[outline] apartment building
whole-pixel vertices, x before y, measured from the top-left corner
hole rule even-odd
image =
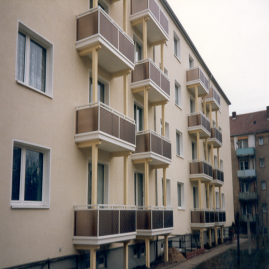
[[[158,255],[164,255],[164,261],[168,260],[168,239],[181,234],[199,233],[201,249],[207,242],[210,246],[223,240],[223,227],[231,225],[234,220],[231,165],[229,111],[229,101],[166,0],[69,0],[65,1],[3,0],[0,4],[0,27],[3,40],[0,51],[2,63],[1,68],[0,158],[1,184],[0,206],[1,210],[0,255],[1,267],[48,263],[57,264],[57,268],[133,268],[145,264],[148,268]]]
[[[233,183],[234,197],[234,206],[235,214],[239,211],[242,231],[246,233],[247,229],[247,218],[249,218],[251,231],[254,233],[258,232],[259,234],[268,235],[268,192],[267,188],[269,177],[269,123],[269,108],[267,105],[266,110],[238,115],[234,111],[230,119],[231,140],[232,162]]]

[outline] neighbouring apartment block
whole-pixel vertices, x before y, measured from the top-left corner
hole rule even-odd
[[[242,232],[247,232],[247,218],[249,218],[251,230],[254,233],[258,232],[259,234],[268,235],[268,211],[269,195],[267,186],[269,183],[269,107],[267,106],[266,110],[251,113],[236,115],[235,111],[230,118],[231,143],[232,159],[233,188],[234,196],[234,205],[235,215],[238,211],[240,215],[240,220],[242,227]]]
[[[223,229],[234,221],[234,213],[230,139],[229,108],[230,102],[214,77],[166,0],[57,0],[51,1],[19,0],[1,0],[0,5],[0,25],[2,40],[0,51],[1,58],[0,87],[1,112],[0,153],[0,212],[0,257],[1,267],[32,266],[46,262],[59,268],[133,268],[143,265],[149,266],[160,254],[168,261],[168,246],[171,238],[186,234],[196,234],[201,248],[223,241]],[[264,148],[268,143],[268,135],[264,140]]]

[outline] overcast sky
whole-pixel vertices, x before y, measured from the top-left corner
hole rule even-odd
[[[231,102],[230,110],[230,114],[235,111],[239,114],[255,111],[265,110],[269,103],[269,0],[167,0],[190,37],[203,59],[219,84]]]

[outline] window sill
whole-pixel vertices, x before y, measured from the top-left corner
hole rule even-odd
[[[184,159],[184,157],[176,154],[176,156],[182,159]]]
[[[181,65],[181,61],[178,56],[174,54],[175,57],[179,62]]]
[[[50,207],[49,205],[35,204],[21,204],[17,203],[19,204],[11,204],[11,208],[14,209],[49,209]]]
[[[16,81],[17,83],[25,87],[34,91],[47,97],[51,99],[52,99],[52,96],[49,95],[35,88],[28,85],[21,81],[17,80]]]
[[[178,207],[178,211],[185,211],[185,208],[181,207]]]
[[[176,108],[177,106],[182,112],[182,107],[175,103]]]

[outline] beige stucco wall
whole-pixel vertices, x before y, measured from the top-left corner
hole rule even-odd
[[[0,135],[0,191],[0,221],[1,225],[0,240],[0,260],[3,267],[77,253],[72,243],[73,227],[73,205],[87,204],[87,191],[88,163],[91,159],[91,149],[78,149],[74,141],[75,129],[75,107],[88,103],[89,74],[92,62],[87,58],[80,58],[75,48],[76,26],[75,19],[77,15],[88,10],[88,0],[66,1],[56,0],[51,2],[29,0],[25,1],[3,0],[0,4],[0,29],[5,41],[1,43],[0,89],[1,110],[0,117],[1,130]],[[169,40],[164,50],[164,66],[168,69],[171,86],[171,100],[166,106],[166,120],[169,124],[170,139],[172,143],[172,164],[167,170],[167,178],[171,180],[171,199],[174,210],[174,234],[190,233],[190,210],[193,206],[193,194],[192,185],[189,179],[189,162],[191,158],[191,137],[187,131],[187,116],[190,112],[189,107],[190,94],[186,88],[186,70],[188,66],[189,52],[193,58],[195,67],[200,64],[185,41],[169,17]],[[11,195],[12,161],[13,140],[20,140],[50,148],[51,152],[50,209],[11,209],[10,203]],[[17,83],[15,78],[18,20],[38,33],[52,43],[54,48],[53,79],[53,98],[47,97]],[[222,128],[223,136],[223,145],[220,151],[220,157],[223,161],[225,182],[222,191],[225,195],[225,206],[227,214],[226,224],[230,225],[233,220],[233,205],[229,121],[229,107],[221,96],[221,113],[219,113],[219,124]],[[108,190],[108,204],[123,204],[123,157],[112,158],[108,152],[99,151],[99,162],[109,164]],[[100,68],[99,75],[109,83],[109,105],[123,114],[123,78],[111,79],[110,74]],[[133,165],[129,156],[129,204],[134,204],[134,172],[144,172],[143,165]],[[122,28],[122,0],[110,5],[110,15]],[[184,158],[176,157],[175,136],[176,129],[182,132],[184,144]],[[185,210],[177,210],[177,181],[184,182]],[[181,50],[181,63],[173,55],[173,33],[174,29],[180,38]],[[156,205],[155,187],[155,170],[150,169],[150,205]],[[181,84],[182,110],[175,105],[174,86],[175,80]],[[133,117],[133,103],[137,102],[143,105],[143,99],[130,92],[128,116]],[[157,175],[158,205],[162,205],[162,170],[158,169]],[[156,131],[160,134],[161,107],[156,108]],[[149,105],[149,128],[154,130],[154,108]],[[160,63],[160,47],[156,46],[156,65]],[[202,204],[205,208],[205,189],[202,183]],[[128,35],[133,38],[133,31],[128,19]],[[148,54],[151,58],[154,50],[148,45]],[[203,146],[200,142],[200,151],[203,158]],[[202,111],[202,104],[199,100],[199,111]]]

